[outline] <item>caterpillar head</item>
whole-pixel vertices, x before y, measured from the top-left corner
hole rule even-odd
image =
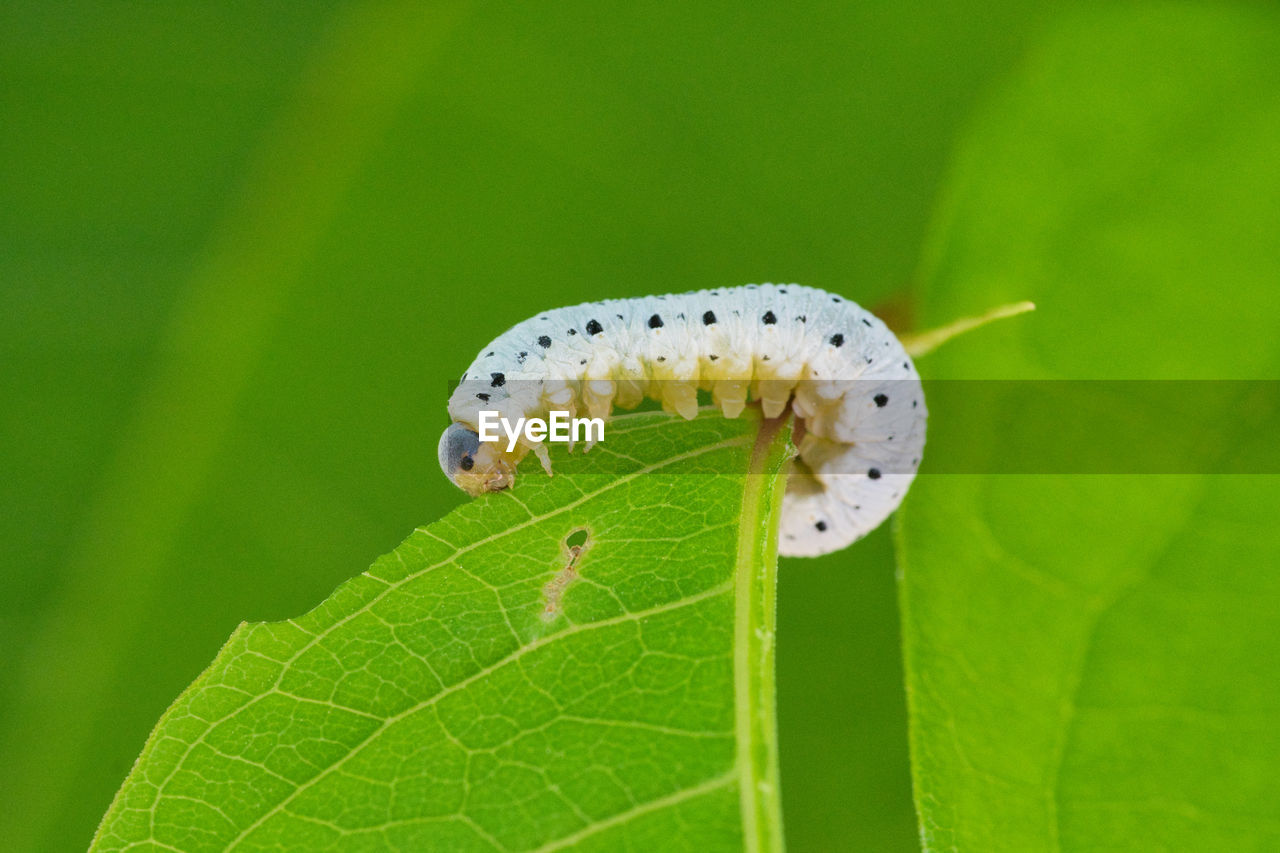
[[[481,444],[477,433],[468,425],[461,423],[453,423],[443,432],[438,445],[438,459],[444,473],[457,486],[473,496],[510,487],[514,480],[514,463],[499,450],[499,444],[495,442]]]

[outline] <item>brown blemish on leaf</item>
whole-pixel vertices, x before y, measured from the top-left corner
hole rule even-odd
[[[569,533],[564,540],[562,556],[564,565],[550,581],[543,587],[544,607],[542,617],[544,621],[552,621],[562,613],[562,604],[565,591],[579,576],[579,565],[583,556],[592,544],[589,531],[585,528],[577,528]]]

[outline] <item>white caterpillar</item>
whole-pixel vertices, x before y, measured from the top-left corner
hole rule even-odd
[[[452,423],[439,442],[439,464],[452,481],[472,495],[510,487],[517,463],[531,450],[550,472],[549,456],[543,443],[522,441],[508,454],[505,442],[480,444],[476,432],[480,410],[496,411],[508,419],[542,417],[554,409],[608,418],[614,406],[630,408],[646,397],[660,400],[666,410],[690,419],[698,413],[697,390],[708,391],[727,417],[737,417],[749,399],[758,400],[768,418],[780,415],[790,403],[795,414],[799,463],[789,479],[783,506],[779,550],[784,555],[813,556],[841,549],[874,529],[897,508],[916,474],[924,444],[927,414],[918,373],[901,343],[878,318],[851,301],[821,290],[795,285],[763,284],[674,295],[594,302],[550,311],[516,325],[484,349],[467,370],[448,404]]]

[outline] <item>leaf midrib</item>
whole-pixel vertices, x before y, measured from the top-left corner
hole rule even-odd
[[[774,613],[771,606],[777,578],[776,552],[769,554],[770,528],[776,529],[781,489],[767,469],[782,422],[764,421],[759,430],[745,482],[734,572],[735,600],[734,643],[735,736],[737,743],[735,770],[738,782],[744,851],[783,850],[781,814],[778,792],[775,703],[772,695],[773,660],[771,642]],[[754,745],[759,730],[772,739],[764,766],[758,768]],[[755,607],[758,596],[763,607],[758,625]],[[773,795],[760,796],[764,787]],[[768,694],[761,702],[760,690]],[[766,813],[763,826],[760,813]]]

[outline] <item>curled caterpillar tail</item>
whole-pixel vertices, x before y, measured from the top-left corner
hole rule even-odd
[[[838,295],[797,285],[765,284],[634,299],[601,301],[552,310],[517,325],[489,344],[469,367],[448,403],[452,424],[439,443],[440,464],[452,481],[472,494],[512,487],[518,462],[532,450],[546,461],[544,444],[523,437],[498,444],[478,442],[482,412],[492,412],[514,424],[520,418],[547,418],[554,411],[606,420],[614,408],[630,408],[646,398],[658,400],[666,411],[689,419],[698,412],[698,391],[705,391],[728,418],[738,416],[749,402],[757,401],[767,417],[778,417],[789,405],[795,414],[799,455],[784,498],[779,548],[783,555],[813,556],[841,549],[877,527],[900,504],[918,469],[924,446],[927,415],[919,376],[904,346],[876,316]]]

